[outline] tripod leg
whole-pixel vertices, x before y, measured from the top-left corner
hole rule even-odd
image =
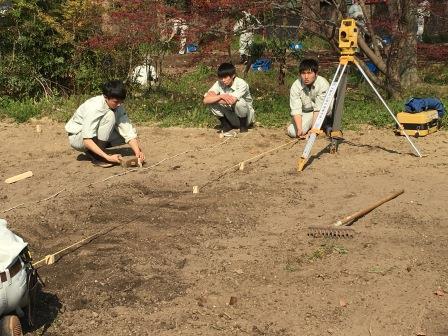
[[[339,143],[341,141],[342,137],[341,125],[342,119],[343,109],[346,92],[347,77],[347,73],[345,71],[342,75],[338,90],[337,90],[335,103],[333,111],[333,118],[332,126],[330,134],[330,142],[331,140],[330,149],[330,153],[334,154],[337,152]]]
[[[367,75],[356,60],[354,60],[354,62],[358,69],[369,84],[378,97],[381,101],[398,126],[399,128],[405,136],[408,141],[415,152],[419,157],[422,157],[422,155],[418,149],[404,130],[403,126],[401,125],[396,117],[392,111],[381,96],[379,92],[377,91],[369,77]]]
[[[339,85],[341,78],[345,71],[347,64],[343,64],[343,66],[339,63],[337,70],[324,99],[322,106],[319,112],[309,136],[302,155],[298,163],[297,170],[302,171],[310,155],[312,147],[317,137],[317,133],[320,129],[327,114],[333,99],[335,95]]]

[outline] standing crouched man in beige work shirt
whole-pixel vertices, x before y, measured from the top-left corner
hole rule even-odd
[[[123,83],[118,80],[113,80],[103,85],[102,94],[89,99],[82,104],[65,126],[65,129],[68,133],[69,141],[71,146],[78,151],[85,152],[91,159],[93,164],[103,167],[109,167],[115,164],[120,163],[121,155],[117,154],[110,155],[105,152],[106,148],[121,145],[125,143],[129,144],[141,164],[145,161],[145,156],[141,149],[137,136],[136,130],[130,122],[126,112],[122,105],[126,97],[126,90]]]
[[[236,70],[234,65],[230,63],[224,63],[219,66],[217,71],[218,79],[205,95],[203,100],[204,104],[209,105],[211,111],[220,121],[220,127],[224,136],[232,136],[236,134],[231,130],[234,128],[239,128],[241,133],[248,131],[248,127],[254,122],[255,116],[255,112],[252,103],[253,100],[250,93],[248,84],[242,79],[236,76]]]
[[[300,78],[294,82],[290,90],[290,104],[292,121],[287,130],[287,134],[291,137],[305,138],[308,132],[312,127],[316,119],[323,102],[329,86],[328,80],[318,75],[318,62],[313,59],[303,59],[299,66],[299,72]]]

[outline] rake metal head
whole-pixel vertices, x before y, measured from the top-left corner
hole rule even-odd
[[[355,233],[353,229],[345,227],[340,227],[328,226],[324,227],[320,226],[310,226],[312,227],[308,227],[308,236],[315,238],[323,237],[330,238],[353,238]]]

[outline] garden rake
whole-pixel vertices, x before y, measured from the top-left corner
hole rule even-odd
[[[384,203],[389,201],[404,193],[404,190],[399,190],[364,209],[354,213],[337,221],[331,225],[327,226],[312,226],[308,227],[308,235],[315,238],[319,237],[338,238],[352,238],[356,232],[352,228],[346,227],[351,225],[352,223]]]

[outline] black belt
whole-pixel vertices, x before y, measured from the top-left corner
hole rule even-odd
[[[8,268],[10,276],[10,278],[13,278],[22,268],[20,258],[17,258],[15,263],[10,267]],[[6,271],[0,273],[0,282],[2,283],[7,281],[8,279],[6,272]]]

